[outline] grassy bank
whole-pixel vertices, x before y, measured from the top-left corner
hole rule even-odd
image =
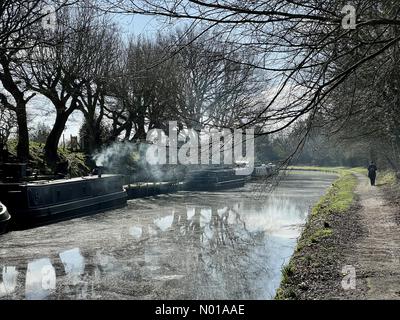
[[[398,178],[396,177],[396,173],[392,171],[383,171],[385,172],[380,172],[377,177],[377,185],[383,189],[384,191],[384,196],[387,201],[398,208],[400,208],[400,182]],[[400,215],[399,213],[397,223],[399,223],[400,225]]]
[[[377,173],[377,179],[376,184],[377,186],[394,187],[398,184],[398,179],[396,178],[396,174],[394,171],[388,170],[379,171]],[[360,168],[352,168],[351,171],[357,173],[367,176],[368,176],[368,172],[367,168],[362,168],[358,167]]]
[[[398,180],[396,177],[396,176],[395,172],[391,171],[383,171],[377,175],[377,184],[378,186],[382,186],[394,188],[398,187]]]
[[[342,168],[313,168],[314,170],[328,172],[334,172],[339,174],[339,178],[335,181],[328,191],[312,209],[308,221],[298,242],[297,247],[289,263],[282,269],[282,279],[280,287],[277,292],[276,299],[307,299],[308,293],[312,291],[316,282],[321,280],[321,272],[327,266],[335,270],[335,265],[337,258],[337,253],[333,248],[336,229],[331,226],[336,225],[335,221],[340,220],[340,216],[347,214],[354,201],[355,196],[354,192],[357,182],[356,178],[351,170]],[[326,279],[328,284],[330,279]]]
[[[86,159],[83,153],[76,152],[72,152],[67,149],[60,148],[58,151],[59,155],[61,161],[68,161],[70,168],[70,172],[72,177],[77,177],[81,176],[86,175],[91,171],[86,164]],[[40,170],[41,173],[46,174],[53,174],[52,170],[47,166],[44,159],[43,146],[42,144],[34,142],[30,142],[30,159],[29,163],[32,168]],[[16,148],[17,142],[12,140],[7,143],[9,152],[11,156],[16,157]]]
[[[310,171],[314,171],[330,173],[339,173],[348,168],[342,167],[331,167],[313,166],[290,166],[286,169],[289,170]]]

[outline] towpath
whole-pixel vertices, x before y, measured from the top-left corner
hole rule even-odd
[[[352,292],[351,297],[357,299],[400,299],[400,221],[399,217],[400,213],[400,208],[389,203],[384,196],[384,191],[380,186],[374,187],[370,186],[368,178],[362,175],[356,174],[359,181],[356,191],[359,201],[359,210],[358,214],[360,225],[363,231],[361,236],[353,243],[349,243],[347,247],[344,251],[344,260],[355,267],[356,271],[356,289]]]

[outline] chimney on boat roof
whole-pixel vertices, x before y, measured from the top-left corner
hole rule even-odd
[[[97,166],[97,167],[93,169],[92,174],[93,175],[98,175],[98,178],[101,178],[102,176],[102,171],[103,167]]]

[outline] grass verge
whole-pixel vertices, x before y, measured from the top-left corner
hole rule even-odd
[[[333,221],[348,212],[354,201],[355,195],[354,191],[357,183],[357,179],[354,175],[352,170],[343,168],[317,168],[312,171],[336,172],[340,177],[335,181],[328,191],[312,209],[307,223],[299,240],[295,251],[288,265],[283,268],[281,284],[276,294],[275,299],[279,300],[294,299],[301,299],[306,296],[306,292],[312,289],[314,275],[311,275],[310,269],[314,268],[317,278],[318,269],[323,265],[333,265],[335,260],[335,256],[330,243],[331,238],[334,237],[335,230],[332,227]]]
[[[377,184],[378,186],[395,187],[398,185],[398,180],[394,171],[384,171],[380,173],[379,173],[377,177]]]
[[[393,171],[385,171],[380,173],[377,177],[377,185],[382,187],[384,197],[389,203],[398,208],[398,213],[396,217],[396,221],[400,226],[400,183],[399,174],[397,174]]]
[[[330,173],[339,173],[342,171],[348,169],[344,167],[335,167],[309,166],[290,166],[286,169],[289,170],[310,171],[314,171]]]

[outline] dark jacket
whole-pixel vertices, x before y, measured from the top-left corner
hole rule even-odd
[[[368,175],[369,177],[374,176],[376,175],[377,167],[375,164],[371,164],[370,166],[369,164],[368,171]]]

